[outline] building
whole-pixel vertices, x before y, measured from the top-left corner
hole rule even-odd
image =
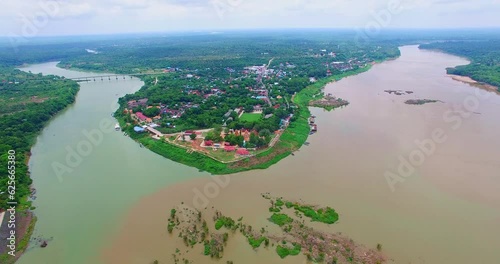
[[[249,156],[250,154],[250,153],[247,149],[241,148],[237,150],[236,153],[241,156]]]
[[[148,131],[154,135],[159,137],[163,137],[163,134],[159,131],[154,128],[153,128],[149,126],[147,126],[146,129]]]
[[[137,112],[136,114],[135,112],[136,117],[141,121],[143,121],[141,122],[147,121],[148,117],[146,116],[141,112]]]
[[[141,127],[137,126],[135,128],[134,126],[134,131],[137,133],[141,133],[145,132],[145,129]]]
[[[148,98],[144,98],[142,99],[136,100],[132,100],[127,103],[128,104],[128,108],[135,108],[139,106],[147,106],[148,100]]]
[[[236,147],[234,146],[225,146],[224,149],[226,152],[232,152],[236,150]]]
[[[257,105],[253,107],[254,113],[262,113],[263,109],[262,109],[261,105]]]

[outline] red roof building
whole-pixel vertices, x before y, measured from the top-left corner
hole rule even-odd
[[[236,151],[237,154],[242,156],[246,156],[250,155],[249,151],[246,149],[241,148]]]
[[[231,152],[236,150],[236,147],[234,146],[225,146],[224,149],[226,152]]]
[[[140,119],[138,120],[144,121],[148,119],[148,117],[146,117],[142,112],[138,112],[136,113],[135,113],[137,117],[138,118]]]
[[[204,144],[206,145],[204,146],[212,146],[213,145],[213,141],[208,140],[207,141],[206,140]]]

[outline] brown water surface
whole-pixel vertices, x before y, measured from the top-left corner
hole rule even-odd
[[[415,46],[401,47],[402,56],[395,60],[376,65],[370,71],[327,85],[326,92],[350,101],[349,107],[329,112],[313,108],[319,132],[308,139],[311,144],[267,170],[247,172],[220,178],[230,183],[213,189],[214,178],[201,178],[172,185],[150,196],[145,197],[123,216],[123,222],[119,223],[121,231],[112,238],[113,242],[103,250],[103,259],[108,263],[148,263],[155,259],[163,263],[172,263],[171,255],[178,248],[186,251],[182,239],[167,234],[167,220],[170,208],[183,202],[190,206],[203,203],[195,195],[195,190],[207,191],[207,208],[214,206],[226,215],[236,218],[243,216],[246,222],[258,228],[272,225],[265,219],[269,216],[267,202],[259,194],[267,192],[290,199],[302,199],[307,202],[334,207],[340,214],[340,222],[329,227],[317,224],[312,226],[331,232],[340,232],[373,249],[380,242],[384,252],[392,259],[391,263],[500,263],[500,140],[500,96],[454,80],[447,76],[444,68],[469,63],[461,58],[441,53],[420,50]],[[305,263],[305,258],[301,256],[280,259],[273,250],[252,250],[242,237],[232,239],[226,249],[224,261],[232,259],[236,263]],[[389,170],[396,176],[401,157],[406,160],[413,160],[414,174],[398,176],[400,181],[391,188],[385,176]],[[420,150],[415,142],[429,142],[436,130],[447,140],[433,145],[427,155]],[[194,248],[187,254],[194,263],[210,263],[210,259],[202,255],[202,248]],[[408,105],[403,102],[409,99],[435,99],[443,102],[421,105]],[[398,96],[385,93],[384,90],[414,91],[412,94]]]

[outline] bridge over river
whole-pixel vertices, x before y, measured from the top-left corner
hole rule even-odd
[[[149,75],[157,75],[160,73],[139,73],[135,74],[117,74],[99,75],[89,76],[70,78],[65,78],[68,79],[73,80],[79,82],[101,81],[109,80],[124,80],[131,79],[134,77],[144,76]]]
[[[79,82],[105,81],[118,80],[129,80],[133,78],[133,77],[137,77],[151,75],[158,75],[162,73],[136,73],[134,74],[99,74],[80,77],[65,78],[63,79],[73,80]],[[34,77],[36,78],[18,79],[15,81],[32,81],[43,80],[45,79]]]

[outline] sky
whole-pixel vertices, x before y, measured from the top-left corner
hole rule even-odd
[[[211,30],[271,28],[359,28],[363,29],[376,28],[443,28],[500,27],[500,0],[0,0],[0,35],[5,36],[32,37],[38,36],[99,34]]]

